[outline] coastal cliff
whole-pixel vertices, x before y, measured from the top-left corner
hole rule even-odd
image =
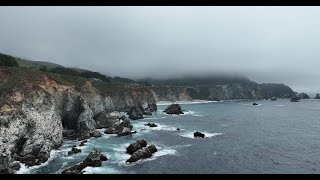
[[[96,129],[96,125],[95,118],[104,113],[110,113],[116,111],[128,111],[130,108],[138,103],[149,104],[156,102],[152,92],[148,89],[140,86],[136,87],[132,87],[127,85],[106,83],[95,79],[90,79],[43,72],[35,69],[21,68],[0,68],[0,156],[0,173],[15,173],[15,165],[14,161],[19,161],[31,166],[40,164],[48,160],[51,150],[60,147],[64,138],[71,137],[81,139],[92,137],[99,137],[99,133]]]
[[[244,99],[259,99],[275,97],[282,98],[290,98],[296,95],[294,91],[289,87],[283,84],[259,84],[254,82],[244,83],[245,82],[239,83],[234,83],[219,85],[198,85],[181,87],[155,86],[151,88],[155,93],[157,100],[162,101],[186,101],[194,99],[207,100],[221,100]]]

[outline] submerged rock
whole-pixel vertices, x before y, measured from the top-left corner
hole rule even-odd
[[[106,156],[101,154],[101,150],[99,149],[93,148],[93,149],[89,154],[84,161],[77,165],[73,166],[72,167],[67,169],[62,172],[62,174],[81,174],[83,173],[82,170],[87,167],[89,166],[92,167],[101,167],[102,163],[102,161],[106,161],[107,159],[107,157]]]
[[[197,138],[197,137],[204,138],[206,136],[202,133],[197,131],[197,132],[194,133],[194,137]]]
[[[257,103],[253,103],[252,105],[259,105]]]
[[[180,128],[177,128],[177,131],[180,131]]]
[[[174,103],[170,105],[162,112],[165,112],[167,114],[175,114],[179,115],[180,114],[184,114],[182,111],[181,106],[178,104],[174,104]]]
[[[139,140],[138,140],[135,142],[130,144],[126,149],[127,153],[131,155],[136,151],[142,148],[142,147],[146,147],[147,146],[147,142],[143,139]]]
[[[147,147],[142,147],[142,148],[134,152],[131,156],[126,162],[133,163],[131,162],[135,162],[141,159],[149,158],[151,157],[153,153],[157,152],[157,149],[155,145],[151,145]]]
[[[151,127],[155,127],[159,126],[154,123],[148,123],[143,125]]]

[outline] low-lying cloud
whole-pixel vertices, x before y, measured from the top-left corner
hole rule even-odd
[[[165,78],[185,74],[221,73],[242,74],[257,82],[268,82],[285,83],[297,91],[320,92],[320,73],[319,69],[320,61],[320,32],[320,7],[136,7],[0,7],[0,52],[30,59],[53,62],[67,66],[83,68],[98,71],[113,76],[120,76],[132,78],[155,77],[161,77]]]

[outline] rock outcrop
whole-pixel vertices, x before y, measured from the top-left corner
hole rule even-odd
[[[101,154],[101,150],[99,149],[94,148],[89,154],[84,161],[77,165],[71,167],[63,171],[62,174],[83,174],[82,170],[87,167],[89,166],[92,167],[101,167],[102,163],[102,161],[106,161],[107,159],[107,157],[105,155]]]
[[[135,142],[130,144],[126,149],[128,154],[132,155],[131,156],[126,162],[130,162],[129,163],[138,161],[138,160],[147,158],[151,157],[153,153],[157,152],[157,147],[156,149],[155,145],[151,145],[147,147],[147,143],[143,138],[142,140],[138,140]]]
[[[133,163],[131,162],[135,162],[141,159],[143,159],[150,158],[153,154],[153,153],[157,152],[157,147],[156,149],[155,145],[151,145],[147,147],[144,147],[134,152],[131,156],[126,162]]]
[[[300,98],[296,97],[293,98],[292,97],[290,101],[293,102],[299,102]]]
[[[132,127],[129,121],[121,117],[110,120],[107,114],[116,111],[127,112],[133,106],[139,103],[144,104],[151,104],[156,102],[152,92],[148,89],[143,87],[127,87],[124,85],[115,85],[82,78],[64,76],[56,74],[47,74],[38,70],[22,68],[0,68],[0,150],[1,154],[0,159],[0,172],[5,173],[14,173],[14,169],[12,165],[15,161],[19,161],[29,166],[37,165],[46,162],[50,156],[51,150],[60,147],[63,141],[63,138],[83,140],[92,137],[100,137],[101,133],[95,128],[111,128],[112,133],[121,133],[123,129]]]
[[[146,103],[142,104],[141,102],[138,102],[137,105],[132,106],[130,110],[127,113],[128,116],[129,114],[129,118],[133,120],[142,119],[144,118],[144,115],[152,115],[152,112],[157,111],[157,108],[156,103]]]
[[[174,114],[178,115],[180,114],[184,114],[182,110],[180,105],[178,104],[174,104],[174,103],[170,105],[162,112],[165,112],[167,114]]]
[[[309,99],[310,98],[308,94],[307,96],[307,94],[303,92],[303,93],[296,94],[298,95],[296,96],[302,99]]]
[[[138,140],[135,142],[130,144],[126,149],[127,153],[131,155],[135,152],[143,147],[146,147],[147,146],[147,142],[143,139],[139,140]]]
[[[76,146],[71,147],[73,148],[68,152],[68,155],[76,154],[81,152],[81,149],[76,148]]]
[[[194,133],[194,137],[197,138],[197,137],[204,138],[206,136],[202,133],[197,131],[197,132]]]
[[[320,94],[317,93],[315,97],[315,99],[320,99]]]
[[[158,125],[154,123],[148,123],[143,125],[151,127],[157,127]]]

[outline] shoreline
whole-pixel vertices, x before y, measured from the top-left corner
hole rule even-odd
[[[193,99],[195,100],[183,101],[157,101],[156,104],[159,105],[171,105],[172,103],[181,104],[197,104],[210,103],[223,102],[225,101],[213,101],[203,100]]]

